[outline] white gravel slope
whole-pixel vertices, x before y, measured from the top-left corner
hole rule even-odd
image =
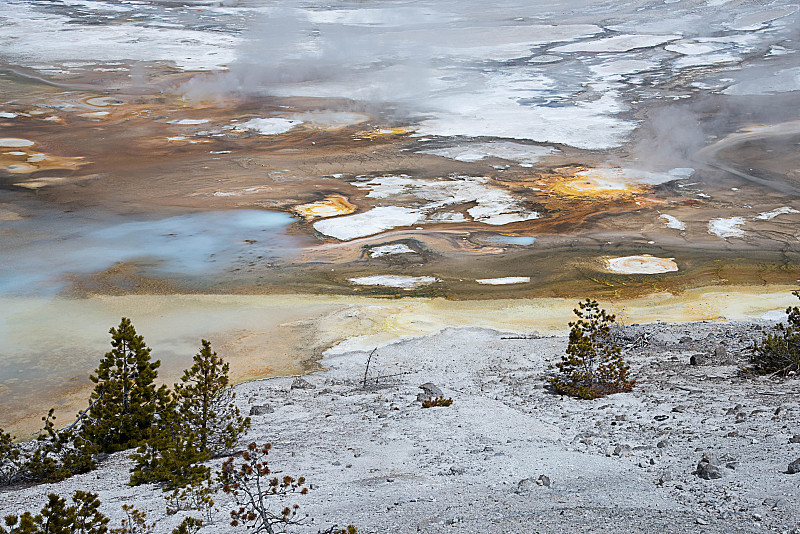
[[[799,381],[781,382],[738,378],[735,361],[754,334],[754,325],[704,324],[632,327],[627,332],[631,346],[627,356],[640,383],[634,392],[592,401],[580,401],[550,393],[545,384],[567,343],[564,337],[526,339],[482,329],[447,329],[434,335],[380,347],[371,360],[369,389],[362,388],[367,352],[329,353],[322,363],[328,370],[304,377],[313,388],[293,388],[294,377],[257,381],[237,386],[243,409],[268,404],[275,411],[254,417],[248,441],[273,443],[272,468],[281,473],[306,476],[313,488],[308,495],[293,499],[312,520],[297,532],[314,532],[333,523],[357,525],[359,532],[460,532],[503,533],[564,532],[790,532],[799,526],[800,474],[786,475],[787,464],[800,456],[800,445],[788,441],[800,431]],[[0,515],[40,506],[50,490],[66,495],[79,488],[100,492],[106,514],[118,516],[121,503],[134,502],[158,522],[157,532],[170,532],[182,516],[166,516],[160,491],[152,487],[131,488],[124,485],[129,462],[120,453],[107,460],[99,471],[60,483],[0,493]],[[416,398],[424,382],[432,382],[454,401],[451,407],[423,409]],[[722,479],[704,480],[693,474],[699,460],[708,451],[722,459]],[[200,533],[234,532],[225,520],[230,503],[220,494],[218,520]],[[691,354],[706,355],[705,365],[689,365]],[[541,474],[550,478],[550,487],[534,482]]]

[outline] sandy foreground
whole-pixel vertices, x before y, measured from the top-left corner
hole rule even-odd
[[[787,474],[787,465],[800,457],[800,382],[740,378],[737,371],[746,361],[746,349],[766,323],[702,323],[630,325],[624,335],[625,354],[639,383],[634,392],[591,401],[580,401],[550,393],[546,381],[566,347],[566,337],[511,334],[484,328],[447,328],[431,335],[380,346],[371,360],[366,388],[363,381],[369,350],[329,350],[321,362],[325,370],[302,377],[278,377],[237,385],[238,401],[245,412],[258,407],[247,441],[272,442],[271,467],[278,474],[305,475],[313,488],[308,495],[292,499],[308,517],[306,526],[296,528],[296,532],[314,532],[333,523],[357,525],[359,532],[474,532],[507,533],[558,532],[799,532],[800,474]],[[162,492],[155,486],[126,487],[130,459],[120,452],[104,461],[99,470],[61,483],[0,492],[0,515],[40,507],[49,491],[67,495],[80,488],[100,492],[104,512],[118,522],[122,503],[134,503],[157,522],[156,532],[170,532],[186,513],[167,516]],[[450,407],[423,409],[416,396],[429,381],[455,402]],[[213,524],[203,527],[202,533],[233,532],[226,519],[232,503],[220,493]],[[705,453],[716,455],[721,478],[705,481],[694,472]],[[285,505],[277,499],[272,504],[276,511]]]

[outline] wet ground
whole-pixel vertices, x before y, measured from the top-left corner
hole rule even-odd
[[[388,118],[364,113],[318,110],[345,103],[307,99],[252,99],[235,106],[190,104],[159,96],[99,96],[83,91],[61,91],[17,98],[2,108],[14,118],[3,121],[2,222],[6,247],[3,286],[8,293],[120,294],[157,292],[395,294],[398,288],[352,284],[359,275],[410,275],[435,280],[410,289],[416,293],[468,299],[512,296],[629,295],[723,283],[790,283],[797,279],[798,210],[793,207],[798,121],[734,132],[702,149],[690,162],[696,166],[658,173],[608,165],[597,153],[521,142],[438,140],[415,137],[413,122],[400,127]],[[629,257],[648,256],[671,267],[652,271],[621,268]],[[475,283],[477,279],[529,276],[530,282],[507,287]],[[266,126],[287,131],[267,135],[237,125],[260,120],[256,115],[268,116]],[[439,155],[454,141],[477,149],[452,159]],[[402,252],[372,253],[386,245],[404,245]]]
[[[160,380],[168,384],[175,383],[200,347],[200,339],[209,339],[217,352],[231,364],[231,376],[236,382],[266,376],[294,375],[319,368],[319,360],[327,349],[335,345],[339,351],[371,349],[400,339],[427,335],[448,327],[472,325],[528,335],[536,331],[542,334],[565,333],[577,302],[572,298],[512,298],[485,300],[450,300],[439,298],[388,298],[286,294],[280,295],[146,295],[96,296],[81,298],[12,297],[0,299],[0,334],[3,340],[3,359],[0,363],[0,394],[3,400],[0,426],[25,436],[41,427],[41,415],[53,406],[60,421],[67,421],[84,406],[93,386],[88,377],[110,345],[107,329],[118,324],[120,316],[129,316],[152,350],[152,357],[161,360]],[[748,286],[689,289],[678,294],[663,292],[632,298],[600,302],[624,324],[657,322],[668,318],[674,321],[717,321],[761,318],[779,320],[786,306],[797,304],[788,286]]]

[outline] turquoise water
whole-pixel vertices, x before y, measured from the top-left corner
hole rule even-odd
[[[481,238],[483,241],[492,243],[525,246],[532,245],[535,241],[536,238],[531,236],[511,236],[501,235],[496,235],[489,236]]]
[[[285,229],[293,218],[283,213],[252,210],[237,210],[199,213],[162,218],[147,218],[140,216],[99,218],[85,214],[63,213],[38,213],[20,220],[0,222],[0,232],[3,237],[0,259],[0,295],[19,296],[54,294],[65,287],[67,275],[86,274],[104,271],[119,262],[137,265],[147,274],[158,276],[194,277],[220,273],[235,269],[240,264],[272,262],[293,254],[296,239],[286,234]]]

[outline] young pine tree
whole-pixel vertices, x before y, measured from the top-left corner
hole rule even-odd
[[[151,361],[150,355],[151,349],[146,346],[143,337],[137,334],[129,318],[122,317],[119,327],[110,329],[112,350],[105,354],[94,374],[89,377],[96,385],[90,400],[91,404],[83,429],[83,436],[98,447],[100,451],[109,453],[138,446],[151,436],[159,414],[168,408],[169,396],[167,388],[163,386],[157,389],[154,383],[160,361]]]
[[[620,354],[620,348],[610,340],[610,326],[615,320],[615,316],[600,308],[597,302],[587,298],[574,312],[578,317],[577,321],[568,323],[571,328],[566,353],[557,365],[560,375],[551,379],[551,383],[555,389],[568,395],[586,399],[593,399],[615,393],[631,391],[636,382],[629,378],[629,366],[625,364]]]
[[[175,394],[181,419],[197,437],[196,446],[199,451],[213,455],[218,454],[232,447],[238,438],[250,425],[250,419],[242,417],[240,412],[234,403],[235,393],[229,382],[229,363],[225,362],[212,350],[210,342],[203,339],[201,350],[194,356],[192,368],[185,370],[180,383],[174,385]]]
[[[238,438],[250,425],[250,418],[243,418],[234,403],[235,395],[228,378],[229,364],[223,361],[211,348],[210,342],[203,340],[201,350],[194,357],[192,367],[184,371],[181,382],[174,386],[173,402],[174,407],[164,419],[160,432],[139,449],[133,457],[137,464],[133,470],[130,481],[132,485],[151,482],[164,482],[167,490],[197,484],[208,478],[210,472],[201,463],[233,446]]]

